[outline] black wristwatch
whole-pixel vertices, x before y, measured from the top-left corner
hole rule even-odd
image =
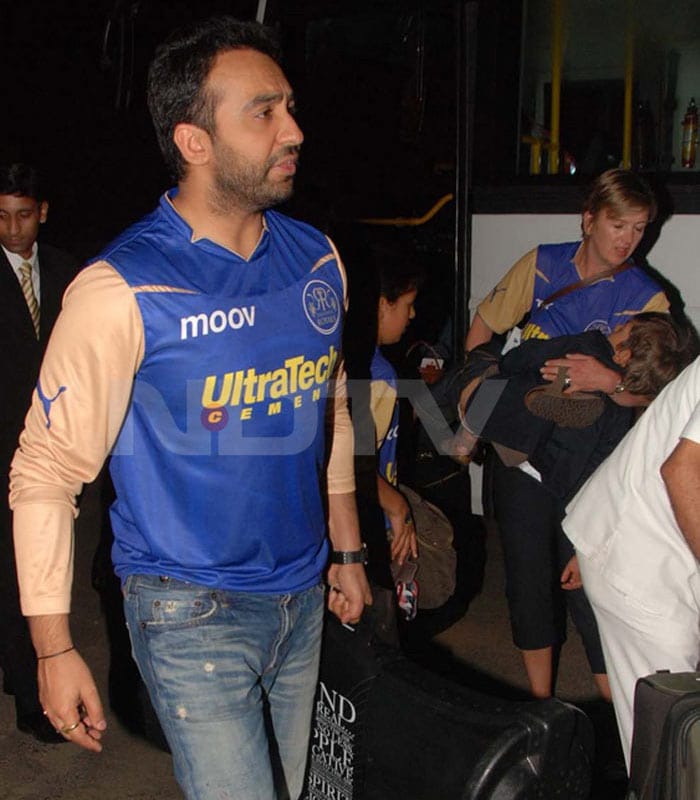
[[[367,546],[363,542],[361,547],[359,550],[351,551],[343,551],[333,550],[331,553],[331,563],[343,565],[359,563],[366,564],[367,562]]]

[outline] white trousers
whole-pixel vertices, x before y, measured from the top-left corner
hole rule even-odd
[[[700,657],[700,620],[697,610],[681,604],[672,619],[653,611],[654,585],[644,586],[646,598],[644,603],[620,591],[607,580],[593,561],[577,552],[584,589],[594,610],[599,630],[624,755],[629,773],[633,725],[634,693],[637,679],[661,670],[680,671],[696,671]]]

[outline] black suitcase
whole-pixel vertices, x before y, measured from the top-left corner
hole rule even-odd
[[[394,649],[377,647],[372,638],[372,625],[364,619],[353,633],[329,617],[326,624],[319,691],[317,698],[306,794],[307,800],[525,800],[529,798],[583,800],[590,796],[593,753],[593,731],[589,719],[577,708],[554,699],[521,702],[491,697],[438,675],[413,662]]]
[[[626,800],[697,800],[700,796],[700,672],[676,673],[662,671],[639,679],[635,687],[634,710],[634,729],[631,753],[630,781]]]

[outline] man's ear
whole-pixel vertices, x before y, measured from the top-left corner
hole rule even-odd
[[[211,149],[211,139],[208,133],[203,129],[190,123],[178,123],[175,127],[173,135],[173,139],[181,154],[186,163],[198,166],[204,164],[209,160]]]
[[[626,367],[631,359],[632,355],[631,349],[627,346],[626,342],[618,344],[613,355],[613,361],[619,366]]]
[[[39,223],[45,223],[47,219],[49,205],[47,201],[42,201],[39,205]]]

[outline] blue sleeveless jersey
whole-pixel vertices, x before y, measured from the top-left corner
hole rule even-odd
[[[537,251],[537,265],[533,301],[528,322],[523,331],[523,339],[538,338],[546,339],[598,329],[606,336],[620,324],[624,324],[634,315],[642,311],[652,297],[663,289],[640,268],[633,266],[610,279],[606,279],[574,291],[546,306],[542,305],[543,301],[557,291],[580,280],[573,259],[581,242],[568,243],[540,245]]]
[[[325,565],[327,552],[320,474],[324,460],[324,416],[328,382],[338,359],[343,311],[343,281],[330,243],[319,231],[272,211],[265,212],[266,231],[249,261],[206,239],[192,241],[192,230],[164,197],[155,211],[120,236],[100,256],[120,273],[135,293],[145,330],[145,356],[136,376],[131,405],[116,444],[110,468],[118,497],[110,511],[115,538],[113,558],[119,577],[137,573],[161,574],[208,586],[263,593],[296,592],[316,584]]]

